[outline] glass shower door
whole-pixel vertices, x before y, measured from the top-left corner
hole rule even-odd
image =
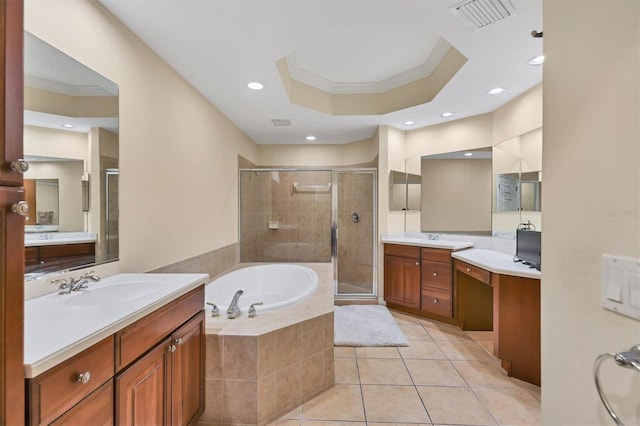
[[[376,207],[377,203],[376,184],[376,169],[348,169],[334,171],[334,179],[333,204],[334,208],[332,229],[333,239],[335,290],[337,296],[375,297],[377,292],[376,273],[376,222]]]

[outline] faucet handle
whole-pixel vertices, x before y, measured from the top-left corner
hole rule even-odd
[[[219,309],[216,304],[210,302],[206,302],[206,305],[208,305],[212,306],[211,315],[212,317],[216,317],[219,316]]]
[[[251,318],[255,318],[257,312],[255,306],[258,305],[263,305],[263,302],[258,302],[251,304],[249,309],[248,312],[248,317]]]
[[[54,279],[50,281],[50,284],[59,286],[58,287],[58,294],[66,294],[70,293],[72,284],[65,278],[60,278],[58,279]]]

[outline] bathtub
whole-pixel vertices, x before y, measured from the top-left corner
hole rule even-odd
[[[239,298],[239,306],[243,314],[247,312],[251,304],[258,302],[264,303],[258,308],[262,312],[269,311],[293,304],[307,297],[317,289],[319,280],[316,272],[306,266],[286,264],[267,264],[243,268],[229,273],[211,282],[205,289],[205,301],[214,303],[220,308],[220,314],[224,315],[226,310],[229,306],[234,295],[239,290],[243,290],[244,294]]]

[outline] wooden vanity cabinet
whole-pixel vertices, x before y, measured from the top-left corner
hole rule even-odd
[[[384,286],[385,300],[392,305],[399,305],[403,307],[420,310],[420,247],[390,244],[384,244]]]
[[[451,250],[428,248],[422,247],[421,252],[421,310],[426,312],[451,318],[453,317],[452,300],[452,271]]]
[[[204,286],[200,286],[51,369],[27,381],[27,407],[26,420],[28,425],[52,424],[59,425],[141,425],[185,425],[195,423],[204,410],[204,381],[205,339]],[[81,374],[90,373],[90,379],[83,383]]]

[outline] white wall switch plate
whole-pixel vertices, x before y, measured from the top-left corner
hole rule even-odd
[[[640,321],[640,260],[607,255],[602,255],[602,306],[607,309]]]

